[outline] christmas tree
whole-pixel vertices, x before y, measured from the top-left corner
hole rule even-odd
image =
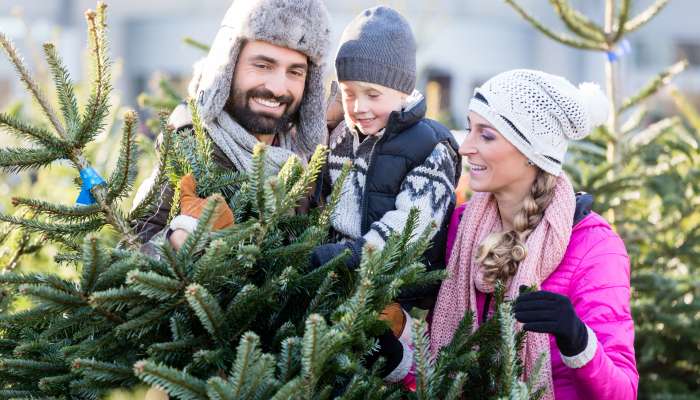
[[[637,364],[640,375],[639,397],[644,399],[675,395],[696,394],[700,389],[700,344],[699,335],[700,289],[697,255],[700,250],[700,186],[697,178],[700,171],[700,118],[677,88],[670,92],[682,115],[652,120],[648,103],[687,67],[687,60],[679,61],[650,79],[645,86],[623,99],[621,66],[630,47],[626,37],[647,24],[668,5],[669,0],[656,0],[644,8],[632,0],[606,0],[602,25],[580,12],[566,0],[549,1],[568,33],[560,33],[542,23],[514,0],[504,0],[526,20],[548,37],[564,45],[588,51],[600,52],[605,55],[606,90],[610,101],[610,121],[580,143],[571,143],[571,156],[567,161],[566,169],[576,188],[593,194],[596,200],[593,208],[608,219],[625,241],[632,265],[632,304],[635,323]]]
[[[49,122],[49,127],[0,114],[1,128],[32,143],[30,147],[0,149],[0,168],[10,171],[44,167],[65,159],[79,175],[80,195],[75,206],[28,198],[14,198],[14,205],[28,213],[23,217],[0,215],[0,219],[25,234],[58,243],[64,251],[55,260],[76,270],[77,280],[66,279],[55,273],[28,273],[19,268],[0,272],[3,288],[0,306],[0,398],[92,399],[104,396],[111,389],[147,384],[160,388],[176,399],[307,399],[462,398],[536,398],[540,393],[533,383],[520,380],[522,368],[518,353],[523,337],[516,333],[510,305],[498,294],[496,317],[472,332],[473,315],[466,315],[452,342],[434,360],[429,351],[426,324],[418,319],[414,326],[416,392],[382,381],[379,371],[383,361],[366,366],[367,355],[377,350],[377,336],[388,327],[378,317],[381,310],[411,287],[431,284],[443,277],[441,272],[427,272],[420,260],[429,245],[429,231],[415,233],[415,213],[401,234],[392,236],[382,251],[366,246],[359,270],[348,270],[344,254],[315,270],[309,267],[309,252],[327,239],[333,207],[342,193],[336,188],[325,207],[303,215],[294,214],[295,205],[306,195],[323,167],[327,150],[321,145],[304,168],[299,160],[290,158],[276,177],[264,174],[265,145],[256,146],[252,171],[231,174],[212,163],[211,144],[193,106],[194,126],[191,132],[174,132],[161,118],[160,129],[164,136],[155,186],[170,185],[176,190],[182,175],[193,174],[199,195],[209,200],[196,229],[178,251],[162,242],[155,258],[142,254],[132,223],[154,206],[155,189],[127,213],[122,203],[132,189],[136,173],[136,113],[125,113],[117,165],[106,181],[91,164],[84,147],[102,131],[109,108],[110,64],[107,52],[105,5],[99,2],[96,12],[86,12],[94,71],[91,96],[81,109],[76,99],[74,86],[53,45],[43,47],[58,96],[59,114],[43,94],[8,38],[0,33],[0,43]],[[224,201],[234,210],[236,224],[219,232],[211,230],[216,206]],[[29,306],[18,310],[18,300],[31,301]]]

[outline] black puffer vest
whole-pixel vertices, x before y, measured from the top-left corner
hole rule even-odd
[[[369,230],[372,223],[381,219],[387,212],[395,209],[396,198],[408,173],[423,163],[440,142],[452,150],[455,174],[453,184],[456,185],[461,171],[461,157],[458,153],[458,145],[450,131],[444,126],[435,121],[424,118],[426,111],[426,101],[422,100],[409,110],[391,114],[384,133],[375,145],[369,160],[366,181],[361,204],[361,232],[364,236]],[[455,196],[452,192],[450,204],[442,223],[432,241],[432,246],[425,254],[424,261],[428,270],[445,269],[444,257],[448,225],[455,203]],[[406,290],[402,293],[399,300],[406,305],[419,305],[424,309],[427,305],[424,300],[430,302],[437,294],[437,287]]]

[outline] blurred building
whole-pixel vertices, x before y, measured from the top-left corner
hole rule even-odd
[[[326,0],[333,19],[334,48],[345,24],[362,9],[378,4],[388,4],[400,10],[411,22],[418,40],[419,88],[429,94],[430,106],[434,114],[458,127],[464,124],[466,106],[474,87],[497,72],[512,68],[536,68],[563,75],[574,81],[603,81],[603,54],[573,50],[554,42],[535,30],[502,1],[484,0],[399,0],[387,1],[365,0]],[[112,55],[122,70],[116,87],[124,94],[123,103],[134,105],[137,94],[146,89],[155,73],[165,73],[185,87],[194,61],[205,53],[182,42],[186,35],[207,44],[212,40],[223,14],[230,4],[230,0],[114,0],[109,3],[109,23]],[[625,89],[629,91],[639,87],[659,71],[684,56],[690,61],[692,67],[675,82],[688,94],[700,94],[700,40],[696,19],[700,6],[697,0],[672,0],[657,18],[630,38],[631,52],[622,58]],[[95,6],[95,2],[86,0],[4,0],[0,5],[0,30],[10,35],[32,65],[38,65],[40,42],[57,39],[60,51],[78,81],[84,70],[82,53],[85,43],[83,11]],[[5,58],[0,60],[0,108],[24,92]],[[563,30],[549,3],[542,0],[521,0],[520,3],[548,25]],[[574,0],[574,4],[583,12],[602,20],[603,0]],[[640,9],[650,5],[650,1],[635,1]]]

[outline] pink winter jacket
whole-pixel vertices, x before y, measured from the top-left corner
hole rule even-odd
[[[600,399],[621,400],[636,399],[639,376],[636,367],[634,348],[634,327],[630,309],[630,270],[629,259],[623,242],[604,219],[595,213],[590,213],[573,228],[571,239],[561,264],[541,285],[542,290],[558,293],[567,296],[571,301],[579,318],[594,331],[599,343],[594,358],[581,368],[569,368],[563,363],[554,338],[550,336],[551,359],[554,390],[556,399],[570,400],[581,399],[589,400]],[[465,204],[454,210],[449,229],[447,241],[447,256],[449,259]],[[484,294],[477,292],[477,315],[482,315],[485,298]]]

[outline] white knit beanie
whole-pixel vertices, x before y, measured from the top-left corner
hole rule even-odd
[[[561,172],[567,148],[567,139],[580,140],[589,134],[592,129],[602,124],[607,120],[609,109],[608,100],[596,83],[582,83],[578,88],[562,77],[534,70],[519,69],[498,74],[476,90],[468,109],[475,112],[487,120],[508,140],[532,162],[543,170],[557,177]]]

